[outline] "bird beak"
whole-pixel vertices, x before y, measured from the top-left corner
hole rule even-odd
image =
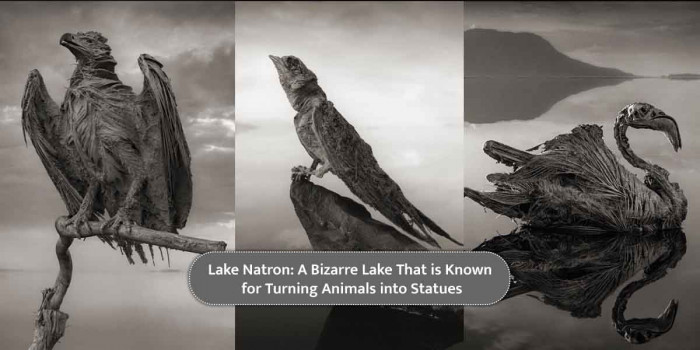
[[[271,59],[277,70],[280,74],[287,70],[281,58],[276,56],[271,55],[267,56]]]
[[[59,42],[60,45],[65,47],[69,47],[69,45],[75,45],[73,34],[67,33],[66,34],[62,35]]]
[[[75,36],[69,33],[65,33],[67,34],[62,35],[59,41],[60,45],[65,47],[78,59],[85,55],[85,49],[75,40]]]
[[[675,120],[670,116],[666,115],[662,112],[649,122],[650,123],[649,127],[655,130],[664,132],[674,148],[675,151],[678,151],[682,146],[681,138],[678,126]]]
[[[643,344],[666,333],[672,329],[678,310],[678,301],[674,299],[669,304],[663,313],[656,318],[634,319],[627,321],[627,324],[622,327],[622,333],[627,341],[634,344]]]

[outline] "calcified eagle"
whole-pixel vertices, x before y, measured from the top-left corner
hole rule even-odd
[[[138,63],[144,75],[143,91],[138,95],[120,81],[115,72],[116,63],[107,44],[107,39],[97,32],[62,35],[59,42],[75,56],[77,66],[70,80],[63,103],[60,107],[49,96],[40,73],[36,69],[30,72],[22,102],[22,126],[26,136],[28,134],[36,151],[65,204],[70,216],[68,225],[75,225],[79,233],[90,219],[106,218],[102,228],[118,229],[122,225],[129,227],[134,224],[157,230],[175,233],[185,225],[191,205],[192,187],[190,168],[190,155],[177,110],[176,102],[167,76],[158,61],[146,54],[139,56]],[[146,259],[141,245],[119,239],[118,244],[132,264],[131,254],[134,249],[145,263]],[[102,238],[112,245],[114,238]]]
[[[430,231],[461,245],[446,232],[408,201],[397,184],[382,170],[373,155],[371,148],[334,107],[318,84],[316,75],[294,56],[275,57],[269,56],[278,71],[280,82],[294,110],[298,112],[294,118],[294,124],[301,143],[313,160],[311,167],[298,166],[293,169],[293,178],[307,178],[311,175],[321,177],[329,171],[339,177],[357,197],[377,210],[392,222],[413,236],[438,248],[438,243],[429,235]]]
[[[500,214],[525,221],[527,225],[535,227],[585,227],[617,231],[643,231],[680,227],[687,214],[687,201],[678,184],[669,182],[669,172],[657,165],[651,164],[638,157],[631,149],[626,134],[628,127],[661,131],[665,133],[676,151],[681,148],[681,138],[676,121],[662,111],[647,103],[632,103],[620,111],[614,127],[615,139],[623,157],[633,166],[646,172],[644,183],[621,164],[603,142],[602,127],[595,125],[580,125],[568,134],[564,134],[544,143],[543,154],[534,155],[494,141],[488,141],[484,147],[484,152],[498,161],[515,168],[514,172],[507,174],[491,174],[486,178],[496,186],[496,192],[479,192],[465,187],[464,195]]]

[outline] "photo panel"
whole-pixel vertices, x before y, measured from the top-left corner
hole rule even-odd
[[[55,314],[69,317],[66,323],[43,321],[37,325],[63,327],[55,349],[231,349],[234,342],[234,310],[208,307],[194,300],[186,283],[187,268],[196,254],[145,244],[111,235],[116,229],[143,237],[165,237],[164,245],[179,237],[186,242],[193,237],[233,247],[234,241],[234,7],[233,2],[81,2],[11,2],[0,4],[0,163],[0,305],[0,347],[4,349],[26,349],[32,341],[32,331],[40,304],[61,310]],[[81,239],[65,236],[77,226],[84,227],[79,220],[68,223],[91,192],[88,182],[94,180],[97,185],[93,202],[83,214],[90,223],[89,236]],[[62,301],[54,302],[61,291],[46,294],[53,302],[42,304],[42,290],[55,282],[63,286]],[[107,234],[95,237],[105,221]],[[162,140],[171,136],[170,147]],[[136,178],[144,179],[139,189]],[[136,189],[129,201],[132,184]]]
[[[692,3],[584,3],[466,2],[464,9],[464,205],[465,248],[498,253],[510,265],[512,281],[506,298],[491,308],[465,310],[465,338],[479,350],[508,345],[519,348],[610,349],[641,342],[654,349],[684,345],[692,332],[697,309],[692,297],[698,287],[697,281],[686,278],[695,264],[692,249],[698,246],[685,238],[695,223],[692,206],[698,191],[694,179],[699,153],[693,137],[697,119],[700,67],[697,61],[700,7]]]
[[[240,2],[236,4],[236,74],[237,124],[236,147],[236,250],[398,250],[461,249],[463,200],[459,195],[462,167],[462,2],[362,2],[334,3]],[[237,346],[241,348],[377,348],[407,344],[441,344],[441,349],[462,341],[462,308],[421,308],[416,316],[406,308],[362,307],[317,307],[237,307]],[[357,337],[358,332],[369,332],[375,326],[385,330],[384,337]],[[434,323],[426,318],[428,312],[444,312]],[[406,335],[411,326],[423,329]],[[377,322],[359,322],[370,317]]]

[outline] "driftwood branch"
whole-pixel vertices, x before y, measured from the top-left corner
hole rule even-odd
[[[54,287],[42,290],[42,301],[35,320],[35,325],[33,341],[28,350],[51,350],[64,333],[68,314],[64,313],[59,310],[61,304],[69,286],[72,276],[72,261],[70,253],[68,249],[72,243],[73,238],[63,237],[59,237],[56,247],[56,252],[59,264],[59,272]]]
[[[59,310],[70,284],[72,276],[72,260],[69,248],[75,238],[82,238],[103,235],[111,235],[141,243],[155,245],[171,249],[197,253],[205,253],[211,251],[225,250],[227,244],[222,241],[212,241],[153,230],[137,226],[128,229],[122,226],[119,230],[106,229],[103,233],[100,227],[102,223],[90,222],[79,234],[75,227],[66,225],[67,217],[59,217],[54,224],[59,235],[56,247],[56,253],[59,264],[59,270],[55,285],[42,291],[42,301],[36,316],[33,341],[28,350],[51,350],[64,334],[68,315]]]
[[[122,226],[116,231],[108,228],[102,231],[100,222],[88,222],[89,231],[85,228],[81,228],[79,233],[74,225],[66,226],[67,217],[59,217],[55,223],[57,231],[61,237],[76,238],[81,238],[104,235],[111,235],[130,240],[135,242],[159,246],[166,248],[201,254],[212,251],[220,251],[226,249],[226,243],[222,241],[213,241],[154,230],[138,226],[134,226],[130,229]]]

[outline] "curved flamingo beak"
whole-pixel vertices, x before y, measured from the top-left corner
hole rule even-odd
[[[682,147],[682,143],[679,129],[676,121],[671,116],[665,115],[662,111],[661,115],[658,115],[649,122],[652,129],[664,132],[667,137],[673,146],[675,151],[677,151]]]

